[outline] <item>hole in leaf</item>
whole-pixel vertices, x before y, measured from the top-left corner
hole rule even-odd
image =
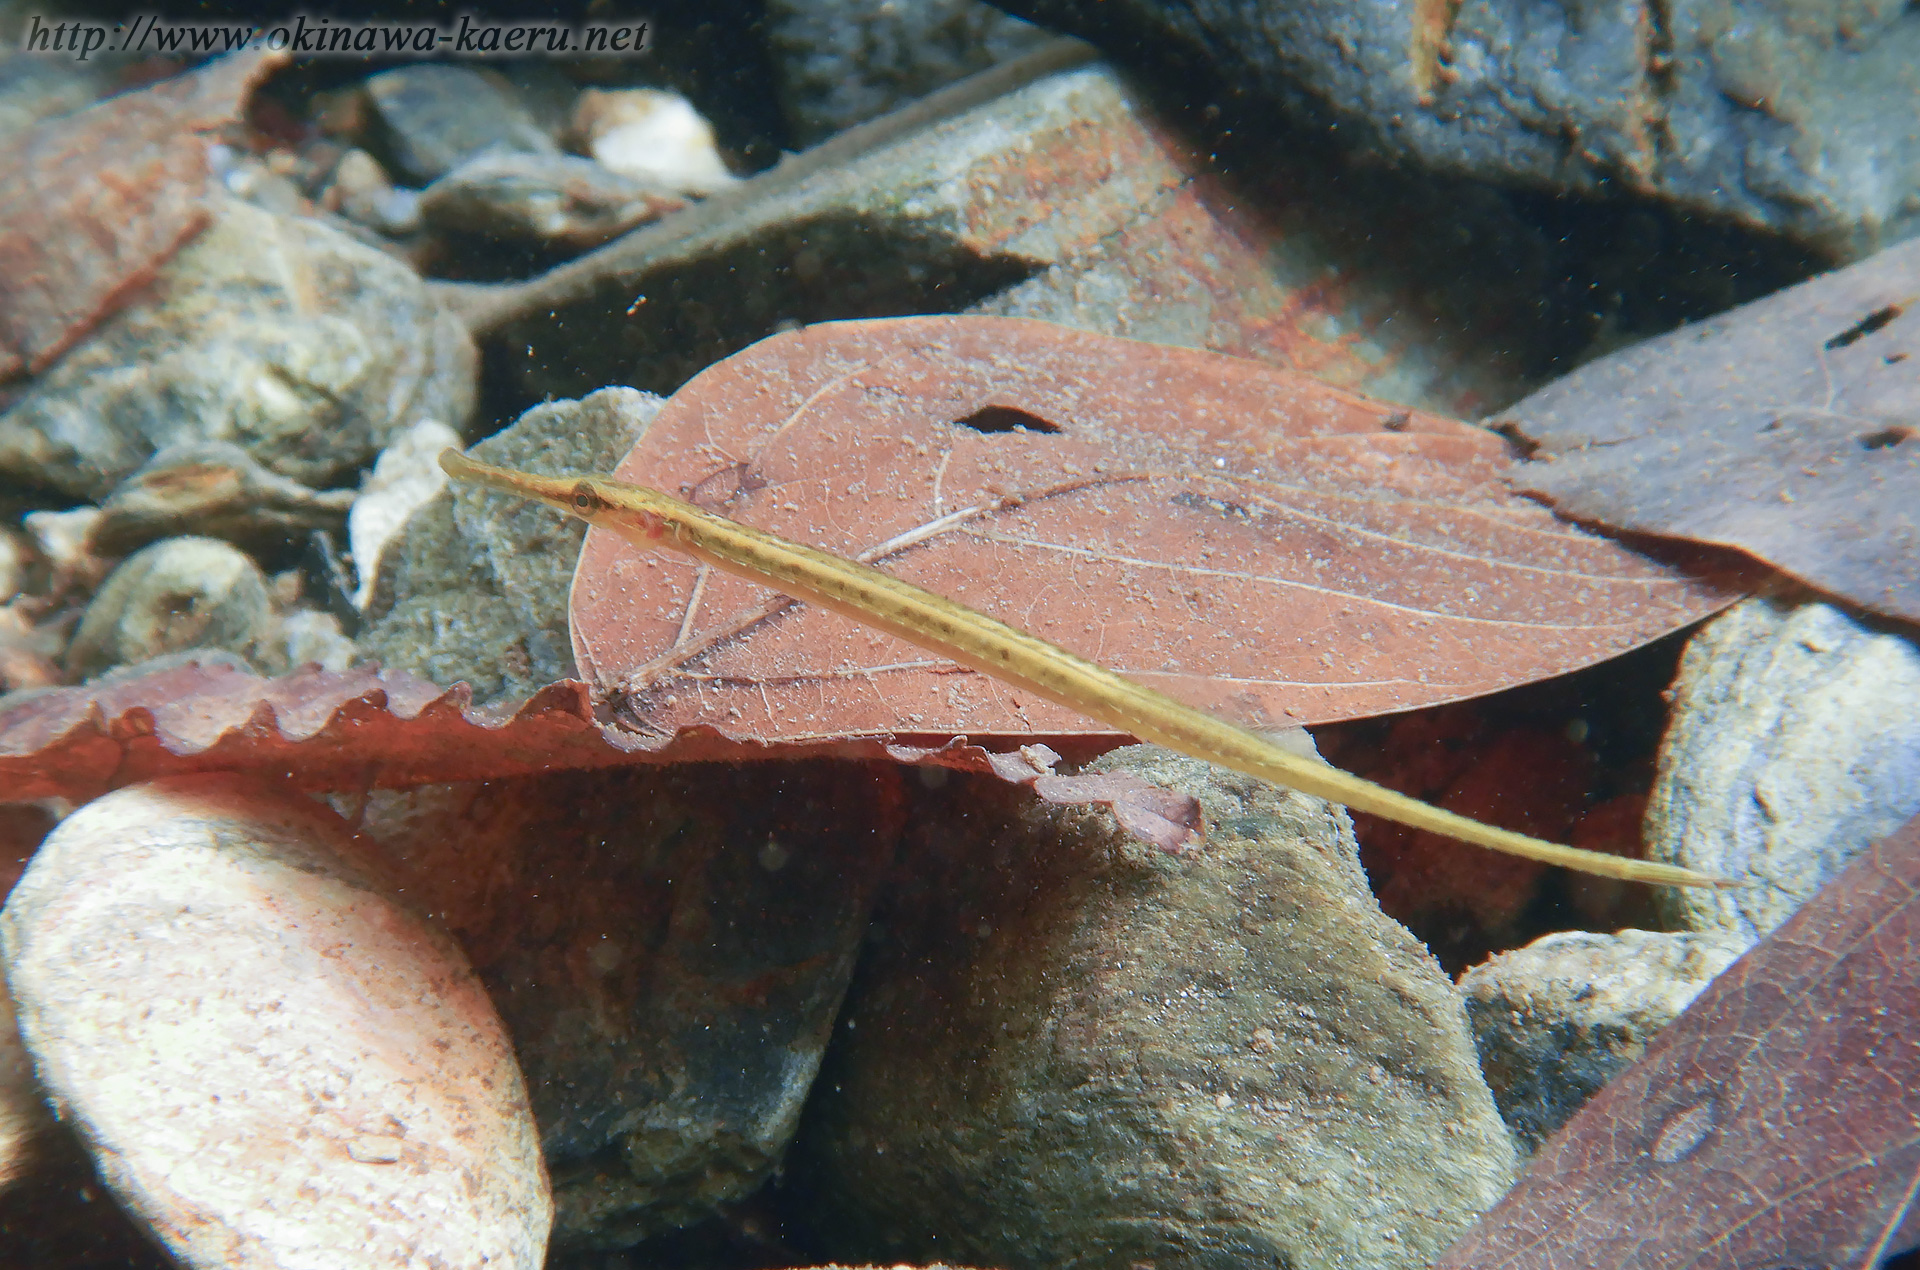
[[[1920,434],[1920,429],[1912,425],[1895,425],[1878,431],[1861,435],[1858,440],[1863,449],[1876,450],[1891,448]]]
[[[983,433],[1004,433],[1018,431],[1030,431],[1057,435],[1061,430],[1058,425],[1021,409],[1005,406],[987,406],[963,418],[954,421],[956,425],[970,428]]]
[[[1886,305],[1875,310],[1841,332],[1825,341],[1824,348],[1830,351],[1848,346],[1869,335],[1886,327],[1905,312],[1907,302]]]

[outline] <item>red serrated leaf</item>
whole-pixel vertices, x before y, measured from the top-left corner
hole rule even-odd
[[[1568,524],[1504,487],[1509,458],[1500,438],[1464,423],[1394,407],[1259,363],[1006,318],[930,317],[829,324],[770,338],[700,374],[672,399],[615,474],[843,555],[864,557],[931,590],[983,609],[1184,700],[1256,726],[1288,726],[1371,715],[1491,692],[1614,656],[1731,602],[1740,583],[1724,556],[1689,555],[1694,572],[1657,563]],[[829,612],[768,601],[768,591],[591,530],[575,578],[571,611],[577,663],[635,730],[662,736],[702,723],[741,739],[794,742],[865,735],[1113,736],[1071,711],[1017,692]]]
[[[1650,1046],[1645,1056],[1596,1095],[1539,1153],[1516,1187],[1438,1263],[1440,1270],[1756,1270],[1763,1267],[1860,1267],[1920,1239],[1913,1200],[1920,1185],[1920,818],[1864,854],[1716,980]]]
[[[226,662],[191,660],[121,681],[41,692],[0,713],[0,804],[58,797],[79,802],[126,784],[173,774],[233,770],[281,776],[308,790],[360,790],[632,764],[825,757],[884,760],[992,774],[1010,783],[1030,785],[1050,803],[1107,803],[1143,838],[1171,851],[1188,844],[1201,821],[1193,800],[1124,776],[1056,776],[1049,769],[1058,756],[1039,746],[998,754],[958,740],[931,748],[875,740],[768,746],[741,742],[700,727],[652,744],[604,730],[593,720],[584,683],[565,681],[548,686],[510,714],[472,709],[465,685],[443,690],[408,674],[363,667],[338,673],[306,669],[281,678],[261,678]]]

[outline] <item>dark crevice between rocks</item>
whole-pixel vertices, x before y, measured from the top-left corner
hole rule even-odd
[[[152,1242],[114,1200],[112,1191],[98,1178],[90,1156],[70,1128],[54,1125],[41,1134],[39,1155],[29,1173],[0,1194],[0,1264],[19,1267],[57,1267],[61,1270],[166,1270],[176,1264]]]

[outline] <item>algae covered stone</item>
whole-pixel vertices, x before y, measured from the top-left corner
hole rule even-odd
[[[1208,823],[1204,845],[1172,855],[1130,838],[1105,811],[1044,808],[998,784],[951,780],[920,808],[788,1171],[817,1207],[822,1251],[839,1259],[938,1259],[1018,1268],[1287,1266],[1303,1270],[1425,1266],[1510,1184],[1515,1152],[1479,1071],[1460,998],[1427,950],[1373,904],[1344,812],[1313,799],[1145,746],[1100,761],[1199,797]]]

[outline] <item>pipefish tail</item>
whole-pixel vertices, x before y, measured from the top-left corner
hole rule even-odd
[[[546,477],[485,464],[449,448],[440,454],[440,465],[451,477],[541,503],[617,533],[645,548],[669,547],[712,566],[908,640],[919,647],[1060,704],[1137,738],[1352,808],[1505,853],[1616,879],[1670,885],[1733,887],[1736,883],[1673,865],[1623,858],[1546,841],[1445,811],[1282,748],[1251,731],[1176,701],[1029,633],[873,568],[730,520],[660,491],[597,476]]]

